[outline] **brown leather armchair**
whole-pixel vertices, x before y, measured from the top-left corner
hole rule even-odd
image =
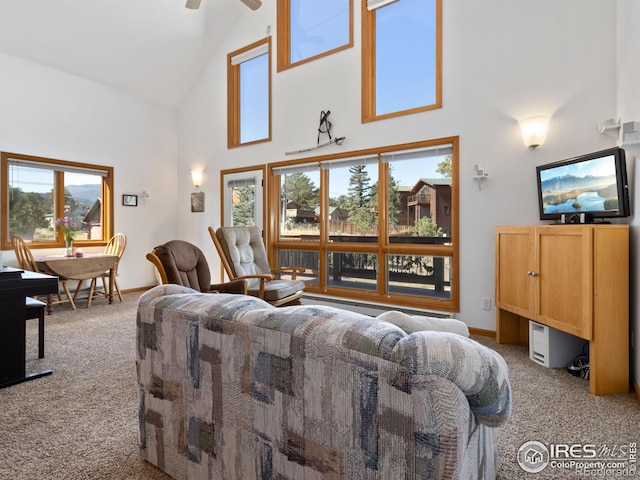
[[[173,240],[161,245],[157,246],[145,257],[155,265],[159,273],[162,284],[176,284],[189,287],[204,293],[224,293],[247,294],[247,286],[245,280],[239,280],[218,284],[211,284],[211,277],[209,267],[203,252],[196,246],[188,242],[180,240]]]
[[[289,267],[282,267],[273,271],[269,265],[266,252],[259,229],[253,225],[245,227],[221,227],[216,231],[211,227],[207,228],[219,254],[226,273],[231,280],[246,279],[248,283],[248,294],[262,299],[275,306],[298,305],[304,292],[305,283],[296,278],[296,274],[304,272],[303,268]],[[289,273],[290,279],[278,278],[281,273]]]

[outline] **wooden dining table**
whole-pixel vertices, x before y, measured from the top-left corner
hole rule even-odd
[[[118,255],[110,255],[102,253],[96,253],[94,254],[85,254],[81,256],[67,257],[63,255],[56,255],[40,256],[35,258],[36,263],[41,271],[49,275],[57,276],[61,280],[78,280],[78,286],[72,299],[67,287],[64,285],[65,293],[73,308],[75,309],[75,300],[81,285],[84,280],[89,280],[100,278],[106,275],[109,279],[106,294],[110,305],[113,300],[113,292],[115,277],[115,267],[119,259]],[[90,290],[87,305],[89,308],[93,294],[94,293]],[[51,313],[52,306],[52,302],[48,301],[48,313]]]

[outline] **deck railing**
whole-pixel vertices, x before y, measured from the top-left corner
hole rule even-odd
[[[402,255],[389,254],[380,264],[386,264],[388,281],[412,286],[416,288],[423,286],[437,292],[443,292],[451,287],[447,257],[404,254]],[[352,282],[360,280],[373,281],[378,277],[378,261],[377,254],[350,252],[330,252],[327,259],[328,275],[328,281],[334,285],[339,285],[344,282]],[[278,257],[279,265],[302,267],[313,273],[316,279],[319,271],[319,256],[317,251],[297,250],[292,248],[278,251]],[[444,244],[450,242],[451,238],[443,237],[398,237],[399,243]],[[331,240],[337,243],[368,243],[372,237],[362,236],[330,236]]]

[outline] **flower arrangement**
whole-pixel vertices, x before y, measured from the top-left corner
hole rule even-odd
[[[71,217],[60,218],[56,219],[55,224],[62,232],[66,243],[68,243],[74,240],[74,233],[78,230],[78,226]]]

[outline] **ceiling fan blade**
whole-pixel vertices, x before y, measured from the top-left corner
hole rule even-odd
[[[256,10],[261,7],[262,3],[261,0],[241,0],[244,4],[253,10]]]
[[[186,3],[186,8],[193,9],[198,9],[200,6],[201,0],[187,0]]]

